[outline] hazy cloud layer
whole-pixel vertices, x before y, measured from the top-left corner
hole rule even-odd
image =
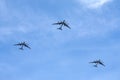
[[[1,52],[0,53],[0,80],[58,80],[95,80],[99,79],[103,80],[110,79],[118,80],[120,72],[119,66],[120,67],[119,61],[120,53],[119,55],[120,49],[119,50],[120,41],[120,36],[119,38],[120,29],[119,24],[120,26],[119,10],[116,6],[116,3],[114,2],[108,6],[104,6],[112,0],[77,0],[77,4],[75,0],[58,0],[60,1],[52,0],[0,0],[0,44],[1,42],[0,48]],[[65,19],[67,23],[69,23],[71,30],[64,27],[62,31],[56,29],[60,26],[51,25],[55,22],[60,21]],[[31,50],[25,48],[25,51],[20,51],[17,47],[12,45],[18,42],[23,42],[21,41],[25,41],[31,46]],[[94,68],[89,62],[97,59],[101,59],[105,63],[106,67],[102,67]]]

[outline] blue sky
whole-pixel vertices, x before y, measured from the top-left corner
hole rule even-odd
[[[120,0],[57,0],[0,0],[0,51],[1,49],[0,56],[0,80],[58,80],[116,80],[120,79],[120,62],[119,64],[120,56],[120,35],[119,37],[120,31],[120,18],[119,13],[120,15],[119,7],[120,9]],[[63,20],[65,19],[67,21],[72,29],[70,30],[66,28],[62,31],[56,29],[58,26],[51,25],[52,23]],[[16,47],[12,45],[20,41],[24,41],[28,42],[32,49],[26,49],[23,51],[21,51]],[[101,59],[105,63],[106,67],[99,66],[98,68],[94,68],[91,64],[87,63],[97,59]]]

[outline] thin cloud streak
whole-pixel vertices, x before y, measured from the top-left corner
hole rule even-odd
[[[107,3],[111,1],[112,0],[79,0],[79,1],[82,5],[92,9],[100,8],[101,7]]]

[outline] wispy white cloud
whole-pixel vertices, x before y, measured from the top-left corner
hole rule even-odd
[[[48,17],[41,12],[41,14],[39,14],[35,12],[34,11],[33,9],[32,11],[30,7],[24,7],[27,9],[23,10],[19,10],[16,8],[12,8],[7,6],[7,1],[5,0],[0,0],[0,14],[1,22],[0,27],[1,25],[0,30],[1,34],[0,35],[0,40],[2,40],[6,38],[6,37],[3,36],[11,36],[11,37],[15,35],[20,33],[21,34],[25,34],[31,32],[35,32],[33,31],[40,30],[38,31],[42,30],[40,28],[44,29],[45,30],[46,30],[44,26],[46,25],[43,25],[47,23],[46,22],[44,23],[43,21],[47,21],[47,22],[51,19],[48,20]],[[43,23],[40,23],[41,22]]]
[[[112,0],[79,0],[80,3],[85,6],[89,8],[95,8],[93,9],[101,7],[105,4],[111,1]]]

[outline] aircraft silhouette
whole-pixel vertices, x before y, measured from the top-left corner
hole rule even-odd
[[[55,23],[52,24],[54,25],[60,25],[59,29],[58,27],[57,29],[62,30],[63,25],[64,26],[70,29],[71,29],[67,23],[66,24],[65,20]]]
[[[98,60],[96,60],[88,63],[94,63],[95,64],[94,67],[98,67],[98,63],[99,64],[105,67],[105,64],[104,66],[103,61],[102,63],[100,59]]]
[[[20,42],[22,43],[14,44],[14,46],[22,46],[18,49],[23,50],[24,50],[23,47],[27,47],[27,48],[31,49],[26,42]]]

